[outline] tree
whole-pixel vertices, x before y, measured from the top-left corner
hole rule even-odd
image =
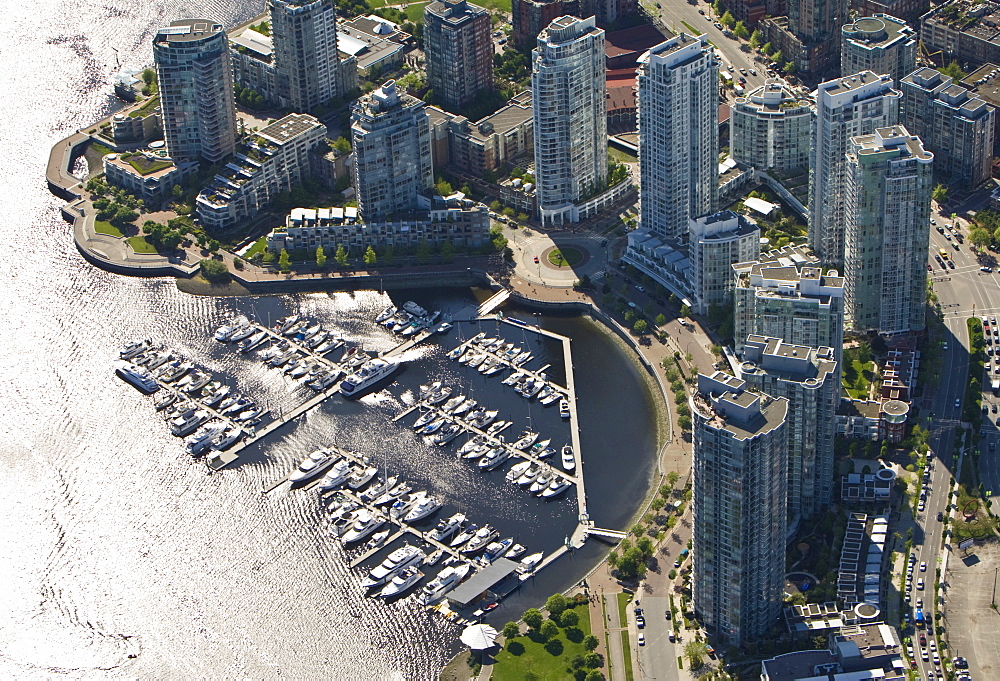
[[[604,681],[605,677],[603,673],[596,669],[592,669],[592,670],[588,672],[584,680],[585,681]]]
[[[430,244],[425,239],[421,239],[417,246],[416,253],[417,258],[420,263],[425,263],[429,257],[431,252]]]
[[[678,425],[681,429],[686,431],[691,429],[692,422],[691,417],[686,415],[683,415],[678,417]]]
[[[569,605],[568,600],[561,593],[557,593],[550,596],[545,603],[545,608],[553,619],[558,621],[561,614],[566,610]]]
[[[759,48],[762,43],[763,37],[763,33],[759,30],[754,30],[751,35],[749,41],[749,46],[755,50]]]
[[[350,152],[351,148],[351,143],[344,136],[339,137],[333,142],[332,147],[339,154],[346,154]]]
[[[545,640],[551,639],[558,635],[559,631],[559,628],[555,621],[548,619],[540,623],[539,632]]]
[[[633,327],[634,332],[638,335],[642,335],[647,332],[648,324],[645,319],[638,319],[635,323]]]
[[[575,627],[579,623],[580,615],[574,610],[565,610],[560,617],[560,624],[565,628]]]
[[[969,239],[972,244],[978,247],[984,247],[991,243],[992,237],[989,231],[982,227],[975,227],[970,230]]]
[[[783,54],[781,50],[778,50],[771,55],[772,60],[775,62],[779,62],[783,61]]]
[[[316,248],[316,253],[315,257],[316,261],[316,265],[321,269],[325,267],[327,259],[324,249],[321,245]]]
[[[369,245],[366,250],[363,258],[366,265],[371,266],[376,263],[377,257],[373,247]]]
[[[279,268],[282,273],[288,273],[290,270],[290,257],[286,249],[281,249],[279,256]]]
[[[502,210],[503,206],[499,200],[493,200],[489,205],[490,210],[494,212],[498,212]]]
[[[654,321],[657,326],[662,326],[667,323],[667,319],[663,313],[658,313],[654,320]]]
[[[202,276],[209,281],[213,283],[221,283],[229,280],[230,276],[228,267],[225,262],[213,259],[204,259],[200,261],[200,268]]]
[[[689,317],[692,311],[690,307],[686,305],[682,305],[680,309],[680,317]]]
[[[435,190],[439,195],[444,196],[449,196],[453,193],[453,189],[450,183],[443,179],[440,179],[435,185]]]
[[[948,188],[941,184],[937,184],[932,191],[932,200],[939,204],[946,202],[948,195]]]
[[[348,263],[348,254],[346,248],[342,245],[338,245],[337,249],[336,249],[334,258],[336,263],[341,267],[346,267]]]
[[[514,622],[507,622],[504,626],[502,632],[503,636],[507,639],[515,638],[520,633],[518,624]]]
[[[451,241],[445,241],[441,244],[440,253],[445,263],[450,263],[454,261],[455,255],[455,248]]]
[[[672,470],[667,476],[667,480],[668,484],[672,487],[676,485],[680,477],[678,473]]]
[[[599,641],[596,636],[592,635],[588,635],[583,639],[582,644],[586,650],[591,651],[595,650],[599,646]]]
[[[724,10],[721,0],[715,0],[712,4],[712,8],[713,12],[716,16],[721,16]]]
[[[719,21],[727,28],[731,28],[735,25],[736,21],[733,15],[727,10],[722,16]]]
[[[531,608],[522,613],[522,619],[531,629],[539,629],[543,621],[543,617],[540,611],[535,608]]]
[[[794,74],[796,70],[796,66],[795,66],[794,62],[789,61],[784,64],[783,70],[787,74]]]
[[[940,68],[938,70],[945,75],[951,77],[954,81],[959,81],[966,77],[966,73],[961,68],[957,61],[958,60],[952,60],[948,65]]]
[[[773,46],[770,42],[766,42],[761,48],[761,52],[766,55],[770,55],[773,50]]]
[[[690,641],[684,648],[684,654],[687,658],[689,662],[689,668],[695,669],[701,666],[703,658],[707,655],[707,647],[703,642],[697,641]]]
[[[737,38],[742,39],[746,39],[750,34],[748,29],[743,21],[737,21],[733,29],[733,31]]]

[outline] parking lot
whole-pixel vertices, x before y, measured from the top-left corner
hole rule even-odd
[[[991,607],[991,600],[1000,567],[1000,541],[994,540],[986,544],[978,544],[965,551],[956,550],[949,556],[946,580],[949,586],[946,597],[948,605],[944,622],[952,649],[968,659],[972,679],[981,680],[1000,678],[1000,671],[992,661],[1000,659],[1000,637],[995,636],[1000,624],[1000,614]]]

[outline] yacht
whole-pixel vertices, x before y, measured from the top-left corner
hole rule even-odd
[[[474,358],[480,356],[481,353],[475,348],[468,346],[463,354],[458,358],[458,362],[462,364],[467,364]]]
[[[305,342],[304,344],[308,349],[313,350],[319,346],[331,336],[331,332],[327,330],[321,330],[321,331]]]
[[[539,494],[549,486],[555,476],[554,472],[547,467],[539,472],[533,481],[529,489],[530,494]]]
[[[253,350],[267,340],[269,336],[265,331],[260,331],[245,339],[238,344],[239,351],[243,353],[248,353]]]
[[[425,575],[414,566],[411,566],[402,570],[392,578],[390,582],[383,588],[379,595],[386,599],[400,596],[422,579]]]
[[[278,368],[282,367],[298,354],[294,348],[289,348],[289,349],[279,354],[267,361],[267,365],[274,368]]]
[[[570,419],[570,412],[569,401],[564,397],[559,400],[559,411],[561,419]]]
[[[487,353],[479,353],[470,359],[467,363],[468,366],[472,368],[477,368],[484,363],[489,356]]]
[[[252,335],[257,331],[256,327],[248,323],[245,323],[238,328],[230,335],[228,340],[232,342],[239,342],[250,337]]]
[[[501,384],[511,386],[526,378],[526,374],[520,372],[516,372],[501,381]]]
[[[370,482],[377,472],[377,468],[373,467],[363,467],[356,470],[349,477],[346,483],[349,488],[355,490],[359,489]]]
[[[521,450],[526,450],[535,442],[538,437],[538,432],[525,431],[519,439],[512,445],[514,449]]]
[[[320,475],[336,461],[335,456],[331,451],[324,449],[318,449],[313,452],[301,462],[296,470],[291,473],[288,477],[289,482],[294,485],[303,483]]]
[[[485,437],[478,435],[469,440],[459,448],[457,453],[459,456],[463,456],[478,447],[486,443]]]
[[[186,386],[185,391],[189,394],[194,395],[207,386],[212,379],[210,373],[204,372],[197,372],[196,377],[193,372],[191,380]]]
[[[544,449],[537,454],[537,459],[545,459],[555,454],[556,452],[555,448],[550,446]]]
[[[212,384],[206,387],[203,391],[203,395],[208,395],[201,400],[205,406],[214,408],[224,400],[229,395],[231,388],[216,381],[212,383],[218,384],[215,388],[210,390]]]
[[[341,339],[334,338],[332,335],[321,343],[313,350],[314,354],[321,356],[339,347],[345,342]]]
[[[493,562],[504,555],[511,547],[514,543],[514,537],[508,537],[501,540],[491,542],[485,549],[483,556],[488,562]]]
[[[458,360],[464,353],[466,349],[467,345],[460,344],[447,353],[447,358],[454,360]]]
[[[428,425],[437,417],[437,413],[432,410],[427,410],[418,417],[413,426],[414,430],[420,430]]]
[[[364,539],[380,528],[386,523],[385,519],[373,515],[368,511],[364,509],[360,514],[352,527],[342,537],[344,543],[355,543]]]
[[[503,420],[493,422],[486,430],[488,435],[495,435],[498,433],[510,424],[510,422]]]
[[[576,466],[575,458],[572,446],[567,444],[561,448],[562,465],[564,469],[569,472],[573,472]]]
[[[262,407],[254,407],[241,412],[233,418],[233,420],[242,423],[250,423],[260,419],[264,415],[266,414],[266,410]]]
[[[434,332],[439,334],[443,334],[447,332],[453,328],[453,324],[449,322],[445,321],[440,323],[436,328],[435,326]]]
[[[223,423],[216,423],[205,426],[196,434],[188,438],[185,444],[185,451],[192,456],[197,456],[205,452],[212,447],[213,442],[225,432],[227,426]]]
[[[418,432],[420,435],[430,435],[438,431],[446,422],[445,418],[441,417],[422,427]]]
[[[419,400],[422,401],[427,399],[431,395],[442,387],[442,381],[436,381],[428,385],[421,385],[419,389]]]
[[[441,519],[435,527],[428,535],[430,539],[440,542],[445,542],[456,533],[466,520],[466,516],[462,513],[457,513],[446,519]]]
[[[483,549],[499,535],[498,531],[494,529],[489,525],[485,525],[477,531],[473,537],[460,550],[460,552],[467,555],[476,553]]]
[[[299,355],[293,355],[285,365],[283,369],[283,373],[289,374],[297,368],[303,363],[304,358]]]
[[[357,502],[348,502],[342,506],[338,513],[335,514],[332,519],[332,528],[338,537],[343,537],[346,533],[352,529],[359,518],[365,511],[358,506]]]
[[[551,442],[551,437],[546,439],[535,443],[528,449],[529,454],[531,454],[535,456],[539,456],[542,452],[546,450]]]
[[[525,574],[533,572],[541,562],[543,557],[543,552],[537,552],[526,557],[521,561],[516,569],[520,574]]]
[[[278,319],[274,327],[275,331],[280,335],[283,334],[300,321],[299,315],[294,314]]]
[[[401,362],[379,358],[370,360],[354,373],[343,380],[340,386],[340,393],[346,398],[357,397],[365,390],[379,381],[392,375],[401,366]]]
[[[524,387],[521,391],[521,395],[527,399],[533,399],[541,390],[546,384],[540,379],[530,379],[529,384]]]
[[[514,465],[508,472],[505,477],[506,482],[515,482],[532,466],[532,462],[529,460],[525,460]]]
[[[504,447],[496,447],[490,451],[478,461],[477,465],[480,470],[489,471],[498,467],[508,459],[511,455],[509,451]]]
[[[322,373],[312,380],[308,382],[308,386],[317,392],[322,392],[332,387],[342,375],[342,371],[338,369],[332,369]]]
[[[395,487],[399,479],[399,475],[392,475],[383,482],[378,482],[374,485],[370,487],[360,495],[360,499],[365,503],[372,503],[377,499],[391,490]]]
[[[529,361],[532,357],[532,352],[526,351],[518,355],[514,358],[512,363],[516,366],[520,366],[524,364]]]
[[[542,399],[540,399],[540,403],[544,406],[548,406],[554,403],[560,399],[560,394],[556,391],[554,391],[546,397]]]
[[[480,373],[485,374],[495,366],[499,364],[499,360],[495,357],[491,356],[487,356],[483,362],[479,365],[478,370]]]
[[[556,393],[555,389],[549,385],[544,385],[537,395],[539,403],[548,398]]]
[[[171,363],[167,364],[165,369],[161,369],[161,371],[158,375],[161,382],[169,383],[178,380],[194,367],[192,363],[179,359]]]
[[[464,414],[469,411],[475,408],[478,404],[476,400],[470,398],[465,400],[452,410],[451,414],[458,416]]]
[[[497,361],[490,367],[482,372],[487,376],[491,376],[504,370],[505,366],[501,361]]]
[[[434,579],[422,588],[420,593],[417,597],[418,602],[423,605],[430,605],[441,599],[447,593],[458,585],[468,574],[472,566],[468,562],[463,562],[458,565],[445,567]]]
[[[290,349],[290,342],[283,340],[271,345],[267,348],[260,351],[257,356],[259,360],[265,363]]]
[[[380,324],[396,314],[398,313],[398,309],[395,305],[390,305],[375,317],[375,322]]]
[[[483,415],[470,422],[475,426],[481,429],[490,425],[498,417],[498,410],[490,410],[483,413]]]
[[[539,464],[533,464],[525,470],[520,477],[516,479],[515,483],[522,487],[531,484],[543,469],[543,465]]]
[[[560,476],[556,476],[551,482],[539,495],[541,497],[547,499],[554,498],[563,492],[571,486],[570,481]]]
[[[300,378],[309,373],[313,366],[313,364],[307,361],[303,360],[295,367],[290,370],[286,369],[286,373],[288,373],[289,377],[295,379]]]
[[[333,464],[319,484],[319,490],[322,492],[338,488],[343,485],[350,473],[350,462],[346,459],[341,459]]]
[[[141,391],[149,394],[158,391],[160,387],[156,381],[149,372],[135,365],[128,362],[121,362],[116,369],[116,374],[123,379]]]
[[[466,397],[463,395],[459,395],[448,400],[440,409],[445,412],[450,413],[454,410],[461,404],[465,401]]]
[[[455,548],[460,546],[473,537],[479,529],[478,525],[471,523],[450,542],[450,547]]]
[[[144,340],[142,341],[135,341],[128,344],[120,351],[119,356],[121,360],[130,360],[147,351],[152,345],[152,340]]]
[[[508,550],[503,556],[509,559],[516,559],[526,552],[526,548],[524,545],[516,544]]]
[[[492,445],[484,440],[462,454],[461,453],[461,458],[470,459],[480,459],[491,450]]]
[[[395,519],[401,519],[407,515],[412,508],[425,499],[427,495],[426,491],[420,491],[413,493],[400,496],[392,505],[389,512],[391,517]]]
[[[364,551],[372,551],[382,545],[386,541],[391,531],[387,528],[374,533],[368,543],[364,545]]]
[[[212,448],[217,451],[224,451],[238,442],[244,436],[244,432],[241,428],[230,426],[225,429],[220,435],[213,440],[212,444]]]
[[[377,506],[381,506],[395,502],[400,497],[408,493],[412,490],[412,486],[408,482],[404,481],[398,483],[388,491],[382,494],[374,500],[373,505]]]
[[[421,317],[428,317],[429,312],[413,301],[407,301],[402,304],[402,309],[414,316]]]
[[[218,327],[214,335],[215,340],[219,342],[228,342],[235,331],[240,328],[245,320],[238,320]]]
[[[253,407],[254,403],[249,398],[240,396],[235,399],[230,405],[221,408],[221,413],[225,416],[229,416],[234,415]]]
[[[173,354],[169,351],[164,350],[153,354],[144,364],[147,369],[152,372],[160,368],[164,364],[173,359]]]
[[[457,424],[452,423],[446,426],[432,438],[433,444],[440,447],[444,447],[460,435],[462,431],[461,427]]]
[[[403,518],[404,522],[411,523],[415,523],[428,517],[438,511],[442,505],[441,501],[435,497],[429,496],[422,499],[415,504]]]
[[[186,437],[211,418],[210,413],[202,409],[198,409],[188,417],[179,417],[171,423],[171,430],[172,434],[178,437]]]
[[[161,411],[170,407],[177,401],[178,397],[177,393],[165,392],[155,400],[154,404],[156,411]]]
[[[393,578],[399,571],[422,562],[426,555],[420,548],[410,545],[405,545],[389,554],[384,561],[370,571],[367,577],[362,583],[362,587],[366,589],[381,585]]]
[[[449,386],[444,386],[437,391],[431,394],[426,400],[427,404],[433,405],[442,402],[450,396],[452,392],[452,388]]]
[[[300,343],[304,343],[312,339],[322,331],[322,324],[317,323],[301,331],[295,336],[295,340]]]

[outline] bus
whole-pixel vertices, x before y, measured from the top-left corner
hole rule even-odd
[[[914,622],[917,629],[923,629],[925,625],[925,617],[921,608],[917,608],[915,612]]]

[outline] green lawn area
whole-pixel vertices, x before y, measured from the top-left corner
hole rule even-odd
[[[139,173],[144,176],[170,167],[173,165],[172,161],[154,159],[142,154],[136,154],[124,155],[120,157],[127,162]]]
[[[682,25],[686,28],[696,37],[702,35],[703,32],[695,28],[686,22],[681,21]]]
[[[555,249],[548,254],[547,258],[550,263],[556,266],[573,266],[580,262],[583,258],[583,254],[579,249],[572,247],[567,247],[563,249]]]
[[[416,23],[423,21],[424,8],[430,3],[428,2],[410,3],[406,8],[405,13],[409,21]]]
[[[633,674],[630,647],[629,631],[625,628],[621,633],[626,680],[630,681],[634,678]],[[632,595],[622,592],[617,594],[620,626],[627,627],[627,606],[632,600]]]
[[[111,148],[105,145],[95,141],[91,141],[88,146],[88,150],[92,151],[99,155],[99,156],[103,156],[112,153]]]
[[[496,660],[491,677],[500,681],[524,681],[530,679],[537,681],[562,681],[573,678],[570,664],[572,659],[579,655],[583,656],[588,653],[581,643],[583,638],[591,634],[591,628],[587,604],[583,603],[574,608],[581,618],[577,627],[566,630],[560,628],[559,634],[546,644],[536,635],[521,635],[507,643],[521,643],[524,649],[517,655],[506,647],[496,655]]]
[[[122,231],[112,224],[106,221],[95,220],[95,231],[100,234],[110,235],[116,237],[123,237],[124,235]]]
[[[254,255],[258,253],[263,253],[266,249],[266,241],[267,237],[265,236],[257,240],[246,252],[242,257],[246,259],[250,258]]]
[[[634,163],[638,161],[637,156],[615,146],[609,144],[608,151],[609,158],[620,163]]]
[[[142,105],[142,106],[130,112],[127,116],[134,118],[143,117],[152,112],[155,108],[159,106],[159,96],[155,96],[147,99]]]
[[[155,254],[158,252],[154,246],[148,242],[146,240],[143,236],[133,236],[126,239],[136,254]]]
[[[477,4],[486,8],[509,13],[511,10],[512,5],[511,0],[486,0]]]
[[[845,350],[845,370],[843,376],[844,387],[851,397],[857,399],[867,399],[870,387],[876,376],[877,368],[874,362],[863,363],[857,359],[850,357]]]

